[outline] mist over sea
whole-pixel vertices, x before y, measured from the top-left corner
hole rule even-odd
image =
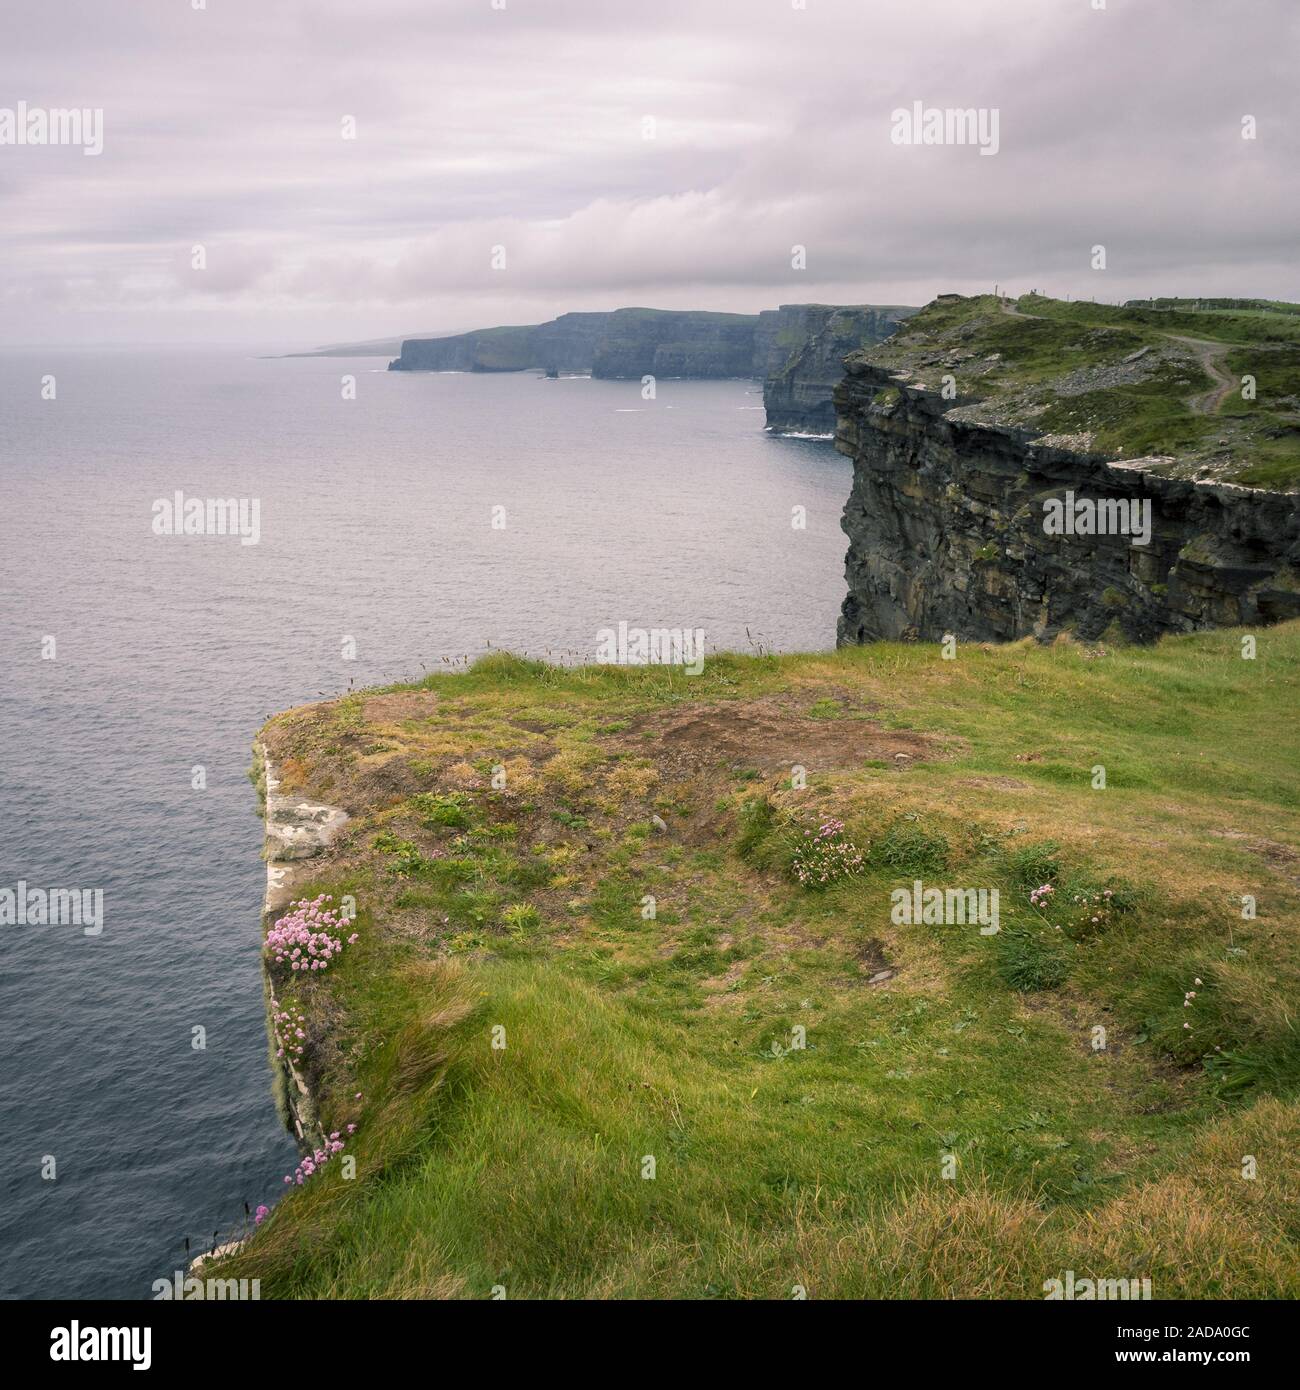
[[[565,659],[594,659],[599,629],[629,625],[704,629],[707,653],[726,648],[818,649],[833,646],[846,542],[838,526],[852,467],[826,444],[764,435],[760,388],[752,382],[659,382],[657,401],[643,401],[639,382],[387,373],[382,359],[265,359],[198,351],[0,352],[0,491],[5,503],[0,557],[0,885],[103,889],[104,927],[95,937],[74,926],[0,926],[0,1296],[150,1297],[152,1281],[183,1267],[186,1235],[198,1251],[279,1190],[297,1155],[271,1104],[258,954],[262,833],[247,772],[252,734],[271,713],[348,689],[409,677],[494,647]],[[154,535],[153,502],[184,495],[260,500],[260,538]],[[356,400],[343,399],[343,375],[356,376]],[[806,507],[806,530],[791,527],[793,507]],[[45,376],[55,376],[57,399],[41,399]],[[195,766],[205,769],[206,790],[191,788]]]

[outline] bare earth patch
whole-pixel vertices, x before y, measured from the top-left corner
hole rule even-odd
[[[1215,837],[1243,841],[1246,849],[1263,859],[1296,884],[1300,885],[1300,851],[1289,845],[1262,837],[1252,837],[1243,832],[1230,829],[1211,830]]]
[[[440,697],[436,692],[425,690],[407,690],[366,697],[362,709],[362,716],[367,725],[373,728],[407,721],[433,718],[438,712]]]
[[[885,728],[870,720],[858,718],[815,719],[771,697],[753,701],[678,708],[637,720],[621,741],[623,747],[643,749],[653,741],[657,765],[667,775],[685,777],[722,766],[753,768],[768,774],[786,771],[795,764],[812,773],[852,769],[868,761],[902,763],[937,759],[944,755],[940,741],[918,732]]]

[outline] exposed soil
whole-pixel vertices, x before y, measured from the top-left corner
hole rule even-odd
[[[899,973],[888,957],[885,945],[879,938],[871,937],[862,943],[857,953],[862,974],[869,985],[880,985],[894,978]]]
[[[916,731],[886,729],[866,718],[813,719],[774,697],[741,703],[682,707],[640,719],[620,737],[620,745],[628,749],[652,747],[662,776],[688,777],[719,768],[751,768],[765,774],[786,773],[797,764],[812,773],[854,768],[867,761],[882,761],[899,766],[945,756],[939,741]]]
[[[1215,837],[1244,841],[1244,847],[1281,872],[1294,883],[1300,886],[1300,851],[1286,844],[1262,837],[1252,837],[1243,832],[1230,829],[1212,830]]]
[[[1228,350],[1227,345],[1206,340],[1171,334],[1167,336],[1173,341],[1183,344],[1193,349],[1203,370],[1216,382],[1216,386],[1209,391],[1192,399],[1189,403],[1192,410],[1199,414],[1216,414],[1237,384],[1227,372],[1223,364]]]
[[[366,724],[372,728],[383,725],[397,723],[408,720],[430,719],[439,713],[440,698],[435,692],[426,690],[411,690],[394,692],[365,698],[362,708],[362,716]]]

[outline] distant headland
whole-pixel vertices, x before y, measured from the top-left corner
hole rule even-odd
[[[550,375],[586,374],[605,379],[709,379],[750,378],[764,381],[769,429],[831,433],[835,424],[830,392],[841,377],[844,354],[883,341],[916,309],[907,306],[792,304],[750,315],[690,310],[620,309],[608,312],[575,312],[535,325],[494,327],[446,337],[406,339],[388,369],[398,371],[514,372],[535,369]]]

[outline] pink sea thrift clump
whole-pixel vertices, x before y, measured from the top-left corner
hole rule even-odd
[[[1191,1008],[1197,996],[1197,990],[1193,989],[1184,992],[1183,1008]],[[1199,987],[1203,985],[1203,980],[1199,977],[1194,978],[1194,984]],[[1183,1029],[1189,1031],[1193,1031],[1189,1022],[1184,1021],[1183,1025]],[[1216,1051],[1221,1050],[1216,1047]]]
[[[298,1061],[302,1058],[307,1037],[304,1012],[295,1004],[282,1004],[273,994],[270,999],[272,1024],[276,1046],[276,1057]]]
[[[292,972],[314,972],[326,969],[343,950],[345,944],[354,944],[359,937],[355,931],[345,936],[349,921],[330,905],[332,898],[328,895],[321,895],[314,899],[292,902],[288,913],[277,920],[267,933],[264,946],[271,963],[277,965],[288,965]]]
[[[1115,909],[1114,891],[1109,888],[1088,894],[1074,894],[1066,901],[1057,897],[1056,890],[1051,884],[1044,884],[1029,892],[1030,905],[1046,913],[1050,909],[1056,909],[1056,915],[1063,917],[1064,929],[1061,921],[1051,922],[1054,929],[1078,938],[1094,936],[1105,930]]]
[[[808,888],[820,889],[839,879],[860,871],[864,861],[863,853],[853,842],[845,837],[843,821],[831,818],[823,822],[816,832],[809,830],[804,832],[804,839],[796,847],[791,865],[793,873],[799,883]]]
[[[1074,918],[1074,930],[1081,935],[1089,935],[1104,930],[1111,918],[1113,891],[1107,888],[1100,893],[1089,895],[1075,895],[1072,899]]]
[[[330,1133],[324,1144],[302,1159],[293,1173],[284,1176],[283,1181],[285,1185],[301,1185],[335,1155],[343,1150],[346,1141],[341,1138],[339,1130]],[[349,1134],[355,1131],[355,1125],[348,1125]]]

